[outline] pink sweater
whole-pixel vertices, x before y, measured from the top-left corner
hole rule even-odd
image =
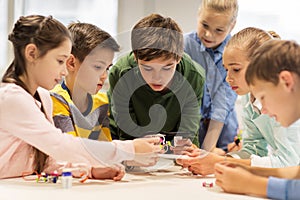
[[[32,96],[19,86],[12,84],[1,83],[0,88],[0,178],[4,178],[21,176],[23,172],[31,172],[34,168],[33,163],[34,155],[32,155],[32,145],[50,156],[45,172],[49,172],[59,167],[61,162],[68,163],[68,167],[75,164],[85,164],[89,169],[93,166],[101,165],[101,166],[114,164],[126,160],[132,160],[134,157],[134,149],[132,141],[123,141],[103,142],[75,137],[69,134],[64,134],[53,125],[52,116],[52,102],[48,91],[44,89],[40,88],[38,90],[46,115],[40,110],[41,106],[39,102],[35,100]]]

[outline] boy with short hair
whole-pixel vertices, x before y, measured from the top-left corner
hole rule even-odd
[[[68,73],[63,82],[57,85],[52,91],[51,95],[53,102],[53,118],[56,126],[64,132],[77,136],[95,140],[108,141],[112,140],[109,128],[108,109],[108,99],[106,93],[99,92],[107,78],[107,72],[112,63],[114,52],[119,51],[119,46],[109,33],[92,24],[79,22],[70,24],[68,28],[72,36],[73,42],[71,55],[66,62]]]
[[[250,62],[246,72],[246,80],[254,96],[261,101],[263,108],[263,112],[275,118],[283,127],[288,127],[300,118],[300,65],[300,46],[296,42],[284,40],[271,40],[262,45],[256,52]],[[234,163],[224,162],[215,164],[216,183],[227,192],[236,193],[256,195],[276,199],[299,199],[300,193],[300,173],[299,166],[288,167],[284,168],[267,168],[249,167]],[[283,107],[283,102],[285,103]]]
[[[182,31],[178,25],[173,19],[156,14],[152,14],[140,20],[133,28],[131,35],[132,52],[125,56],[119,59],[110,72],[109,79],[110,85],[109,94],[111,110],[111,131],[120,139],[132,139],[144,136],[154,132],[162,132],[166,133],[166,140],[171,141],[175,135],[180,135],[193,141],[197,144],[197,135],[199,127],[200,116],[199,111],[201,104],[205,74],[201,66],[195,62],[187,55],[183,53],[183,36]]]

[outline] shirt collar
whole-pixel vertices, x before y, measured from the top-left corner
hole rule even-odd
[[[251,106],[252,110],[258,114],[261,114],[262,105],[261,104],[257,99],[254,99],[254,102],[252,98],[251,99],[251,94],[249,94],[251,93],[247,94],[248,100],[248,104],[247,102],[246,106]]]

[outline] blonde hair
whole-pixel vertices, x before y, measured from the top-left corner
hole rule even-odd
[[[201,12],[201,9],[209,9],[213,10],[217,12],[226,13],[231,13],[232,15],[232,21],[235,21],[237,17],[238,13],[238,4],[237,0],[202,0],[201,4],[199,8],[199,12]]]
[[[272,31],[267,32],[261,29],[252,27],[248,27],[240,31],[234,35],[232,37],[227,44],[225,48],[233,48],[231,47],[237,48],[244,52],[246,56],[249,61],[251,60],[256,49],[262,45],[264,43],[272,39],[280,39],[280,37],[276,32]]]

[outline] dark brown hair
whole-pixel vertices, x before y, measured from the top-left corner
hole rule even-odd
[[[272,40],[267,42],[257,49],[254,54],[253,58],[250,62],[246,72],[246,80],[249,85],[255,85],[255,81],[256,79],[274,83],[272,84],[277,85],[279,80],[278,77],[279,73],[284,70],[292,72],[300,76],[300,46],[295,41],[281,40]]]
[[[71,40],[71,37],[66,27],[61,23],[50,16],[46,17],[39,15],[30,15],[28,16],[21,16],[17,21],[14,26],[13,30],[11,34],[9,34],[8,39],[12,42],[14,51],[14,59],[6,71],[2,79],[2,82],[11,83],[15,83],[23,88],[28,92],[27,86],[20,80],[20,76],[27,73],[26,68],[26,63],[24,57],[24,50],[28,44],[35,44],[39,51],[39,57],[45,56],[48,51],[58,47],[67,39]],[[35,168],[38,172],[42,171],[46,163],[48,156],[39,150],[33,147],[35,158],[34,164]]]
[[[131,35],[131,41],[132,49],[134,53],[136,58],[141,60],[148,61],[158,58],[162,58],[166,59],[173,58],[179,61],[182,56],[184,47],[183,40],[183,36],[182,31],[178,24],[172,19],[168,17],[164,17],[158,14],[152,14],[145,17],[138,22],[133,28]]]
[[[69,30],[71,34],[73,40],[72,51],[71,53],[82,63],[85,58],[94,48],[98,47],[105,48],[109,48],[114,51],[119,51],[120,47],[116,41],[112,38],[110,34],[96,26],[92,24],[86,23],[82,23],[79,22],[75,23],[71,23],[68,27]]]

